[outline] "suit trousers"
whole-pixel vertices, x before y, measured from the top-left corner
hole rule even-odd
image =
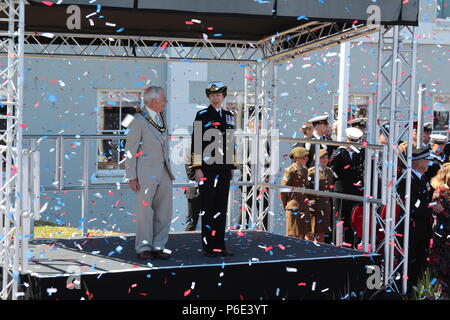
[[[160,250],[164,249],[167,242],[170,229],[170,225],[172,217],[172,182],[166,167],[165,167],[160,181],[150,184],[140,185],[140,189],[137,193],[137,215],[136,224],[137,230],[136,234],[135,247],[137,254],[149,250],[149,251]]]
[[[201,209],[201,200],[200,196],[195,198],[191,199],[188,198],[188,213],[186,221],[185,231],[195,231],[198,223],[199,216]]]
[[[199,187],[201,201],[202,219],[202,246],[205,251],[211,252],[215,249],[225,250],[225,241],[224,241],[228,199],[230,184],[232,173],[230,169],[218,170],[206,170],[202,170],[206,179]]]

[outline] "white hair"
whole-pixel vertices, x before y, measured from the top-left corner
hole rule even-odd
[[[164,90],[162,87],[156,86],[150,86],[144,90],[143,98],[144,102],[144,104],[151,103],[149,102],[153,99],[158,99],[161,97],[161,93],[165,91]]]

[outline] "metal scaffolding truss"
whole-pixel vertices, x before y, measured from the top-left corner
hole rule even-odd
[[[263,54],[265,58],[278,64],[305,55],[328,48],[337,44],[359,38],[374,32],[377,30],[378,26],[359,23],[347,23],[325,22],[312,21],[297,27],[278,34],[272,37],[265,38],[262,42],[263,46]]]
[[[210,39],[205,38],[201,39],[167,38],[111,35],[73,34],[59,33],[25,32],[25,52],[27,56],[37,57],[84,58],[93,58],[98,59],[103,58],[124,60],[125,59],[146,59],[170,61],[225,62],[238,63],[255,62],[260,50],[259,42]],[[0,46],[0,53],[6,52],[4,48]]]
[[[386,217],[381,217],[377,208],[373,206],[372,214],[376,217],[372,221],[372,251],[380,252],[384,250],[384,283],[391,286],[398,292],[401,279],[401,291],[406,295],[407,287],[409,230],[410,212],[410,197],[401,198],[398,192],[398,184],[406,178],[406,195],[410,194],[411,174],[412,137],[414,114],[416,107],[415,101],[417,90],[415,75],[416,75],[416,63],[417,41],[414,35],[414,27],[404,26],[380,27],[379,38],[376,108],[374,119],[378,119],[374,129],[374,138],[379,136],[380,130],[387,137],[389,142],[386,158],[381,165],[387,166],[387,177],[379,180],[386,181],[381,187],[387,190],[386,209]],[[384,231],[384,240],[377,248],[374,240],[375,232],[380,229]],[[409,141],[406,156],[400,152],[399,145],[403,141]],[[397,205],[403,213],[397,222],[396,218],[396,211]],[[389,127],[388,131],[381,125],[382,118]],[[374,167],[374,175],[379,176],[379,169]],[[377,194],[377,184],[374,185],[375,197]],[[402,172],[398,170],[398,166],[405,168]]]
[[[415,83],[416,44],[413,27],[365,25],[357,22],[345,23],[311,21],[289,30],[255,41],[145,37],[133,36],[78,34],[54,34],[24,31],[24,0],[2,0],[0,7],[0,21],[8,21],[8,31],[0,31],[0,55],[7,55],[8,62],[0,71],[3,80],[0,87],[7,92],[7,115],[1,117],[7,120],[7,130],[0,137],[2,143],[2,159],[5,164],[3,183],[0,187],[0,209],[2,214],[0,233],[0,264],[2,268],[1,299],[16,299],[21,295],[18,291],[19,273],[26,271],[26,255],[29,232],[29,217],[38,217],[39,203],[39,176],[36,170],[39,166],[39,155],[34,144],[30,152],[22,147],[23,68],[24,56],[33,57],[162,61],[227,63],[245,64],[245,86],[244,129],[253,122],[255,131],[244,130],[243,150],[242,195],[241,203],[242,225],[248,224],[251,229],[265,229],[264,220],[268,216],[268,231],[273,231],[274,221],[275,194],[286,186],[276,185],[276,172],[271,172],[278,150],[278,142],[301,142],[302,139],[278,138],[276,125],[277,113],[277,64],[379,31],[378,70],[376,105],[370,113],[368,154],[366,158],[365,193],[363,197],[342,194],[333,196],[364,202],[364,222],[363,243],[364,249],[379,252],[384,251],[384,283],[399,292],[397,280],[399,274],[402,281],[402,292],[406,293],[409,231],[407,222],[402,236],[398,232],[401,221],[409,221],[409,197],[402,202],[397,192],[397,185],[402,178],[406,178],[407,194],[410,189],[412,143],[408,144],[407,158],[398,153],[398,146],[401,139],[411,142],[416,90]],[[390,126],[388,147],[376,146],[381,123],[376,119],[385,119]],[[320,192],[316,173],[315,190],[299,190],[314,195],[330,196],[334,193]],[[406,212],[400,221],[395,220],[396,204]],[[375,235],[379,229],[386,236],[382,243],[377,243]],[[381,204],[387,204],[386,217],[382,216],[378,210]],[[398,176],[396,168],[402,162],[407,169]],[[86,175],[83,188],[86,200],[88,187]],[[33,173],[30,178],[25,172],[31,164]],[[61,168],[57,168],[60,179],[65,174]],[[83,161],[88,162],[86,152]],[[250,112],[250,105],[255,108]]]
[[[4,179],[0,184],[0,208],[2,215],[0,222],[0,263],[2,267],[0,298],[5,299],[9,298],[16,299],[18,295],[18,283],[19,271],[23,270],[23,263],[27,259],[22,259],[27,240],[23,236],[22,228],[23,224],[23,190],[29,186],[23,180],[24,169],[22,161],[22,125],[23,87],[23,69],[24,1],[4,0],[0,4],[1,21],[8,21],[8,30],[1,32],[1,45],[7,53],[7,64],[2,67],[0,74],[3,80],[0,85],[0,89],[6,92],[7,99],[5,103],[7,110],[6,115],[1,117],[6,120],[7,125],[5,132],[0,134],[2,174],[4,171]]]
[[[361,24],[312,21],[295,28],[265,38],[259,41],[226,40],[205,38],[199,39],[148,37],[113,35],[77,34],[71,33],[25,32],[24,38],[25,44],[25,55],[32,57],[89,58],[98,59],[102,58],[123,60],[128,59],[146,59],[170,61],[183,61],[245,63],[260,62],[264,59],[278,63],[333,46],[343,41],[347,41],[358,38],[376,31],[376,26]],[[0,45],[0,54],[7,54],[7,47]]]

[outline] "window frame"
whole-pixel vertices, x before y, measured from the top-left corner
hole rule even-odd
[[[369,98],[368,101],[369,102],[367,106],[366,112],[366,116],[367,118],[367,113],[369,109],[373,110],[374,104],[374,100],[375,94],[373,93],[363,93],[358,92],[354,93],[349,93],[349,102],[352,97],[365,97]],[[340,97],[339,96],[338,92],[333,92],[332,97],[332,109],[333,121],[337,121],[337,118],[334,117],[337,115],[337,111],[335,114],[335,106],[338,105],[338,102],[335,103],[334,99],[338,99]],[[347,113],[347,121],[349,121],[349,113]],[[346,107],[350,107],[350,103],[349,105]]]
[[[433,117],[432,124],[432,131],[433,133],[437,133],[445,135],[448,137],[450,136],[450,93],[433,93],[432,96],[432,113]],[[447,130],[435,130],[434,126],[435,112],[447,112],[448,120],[447,126],[448,124]],[[438,97],[447,97],[449,101],[447,109],[444,111],[436,111],[435,108],[436,98]]]
[[[144,89],[118,88],[96,88],[97,94],[97,108],[98,108],[96,120],[96,134],[101,135],[102,133],[111,134],[117,133],[118,135],[123,134],[122,130],[101,130],[100,126],[101,124],[101,113],[100,109],[105,107],[101,105],[102,98],[105,93],[109,94],[115,92],[120,92],[121,94],[136,93],[140,93],[141,96],[140,105],[141,108],[143,104],[143,99]],[[123,178],[125,174],[126,170],[124,169],[99,169],[98,165],[99,163],[99,151],[100,143],[104,140],[97,139],[96,145],[96,149],[95,174],[94,173],[95,178],[91,179],[91,183],[95,184],[120,182]],[[121,104],[120,104],[119,109],[121,114],[123,108]],[[123,102],[120,99],[120,103]]]

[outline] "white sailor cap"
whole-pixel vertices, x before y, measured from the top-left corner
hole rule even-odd
[[[328,114],[324,114],[324,115],[317,116],[307,121],[309,122],[313,124],[313,125],[318,124],[328,124],[328,119],[329,115]]]
[[[353,127],[365,127],[367,126],[368,118],[356,118],[349,121],[348,122],[349,125]]]
[[[447,140],[447,136],[440,134],[431,134],[430,137],[431,140],[430,141],[431,143],[440,144],[446,144],[448,139]]]
[[[345,132],[347,137],[352,140],[358,140],[364,135],[363,131],[356,127],[348,127],[350,128],[346,128]]]

